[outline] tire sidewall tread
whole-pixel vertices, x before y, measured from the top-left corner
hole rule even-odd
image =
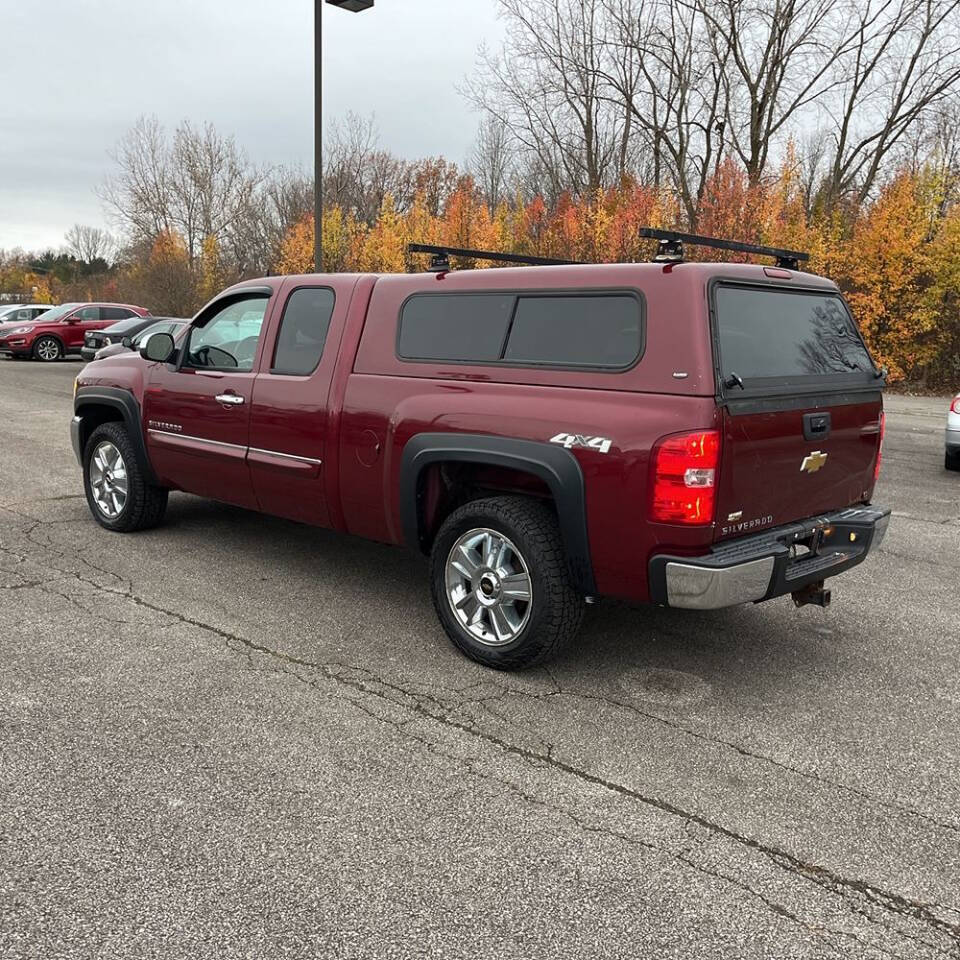
[[[430,575],[432,599],[442,626],[454,645],[468,657],[494,669],[515,670],[535,666],[552,658],[577,634],[583,615],[584,599],[570,584],[559,527],[555,514],[545,505],[529,497],[505,496],[472,501],[452,512],[443,523],[434,541],[430,563]],[[462,534],[475,527],[488,527],[506,535],[519,549],[526,563],[532,581],[533,605],[529,620],[515,640],[503,646],[496,647],[484,645],[464,630],[450,608],[446,592],[446,560],[453,545]]]
[[[148,484],[139,465],[134,446],[123,423],[111,421],[100,425],[93,430],[85,445],[83,459],[83,482],[88,505],[95,520],[103,527],[113,532],[130,532],[148,529],[158,524],[162,520],[167,504],[168,490]],[[127,501],[118,517],[111,519],[104,516],[96,505],[91,489],[89,475],[90,462],[97,445],[105,440],[114,444],[120,452],[126,468],[128,483]]]
[[[43,335],[38,338],[33,347],[32,351],[34,358],[42,362],[56,362],[64,358],[65,353],[65,349],[63,345],[57,337],[50,335]],[[43,358],[39,352],[39,345],[46,341],[52,341],[58,346],[58,353],[56,357],[49,359]]]

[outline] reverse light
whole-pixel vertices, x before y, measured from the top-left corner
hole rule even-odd
[[[880,471],[882,459],[882,450],[885,433],[885,414],[882,410],[879,415],[879,439],[874,470],[873,482],[875,486],[878,479]]]
[[[716,498],[716,481],[720,447],[720,437],[717,431],[710,430],[669,436],[658,442],[654,456],[654,476],[652,486],[651,519],[658,522],[692,525],[705,525],[713,522]]]
[[[960,414],[960,394],[956,397],[955,397],[950,407],[950,412],[956,414]]]

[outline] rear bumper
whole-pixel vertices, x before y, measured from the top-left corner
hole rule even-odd
[[[675,608],[716,609],[749,602],[759,602],[798,591],[811,584],[843,572],[863,561],[871,550],[880,545],[889,524],[890,509],[876,507],[856,507],[768,530],[763,533],[717,544],[709,554],[700,557],[654,556],[649,563],[651,595],[654,602]]]
[[[81,348],[80,353],[81,358],[86,361],[92,361],[100,347],[90,347],[86,345]]]
[[[960,451],[960,428],[947,427],[945,435],[945,440],[946,448],[952,452]]]

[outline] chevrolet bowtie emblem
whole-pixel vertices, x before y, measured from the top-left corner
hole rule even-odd
[[[803,459],[801,466],[801,472],[814,473],[820,470],[825,464],[827,460],[828,454],[820,451],[814,451]]]

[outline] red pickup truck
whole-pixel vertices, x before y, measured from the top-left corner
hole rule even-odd
[[[180,342],[158,333],[134,352],[91,363],[77,378],[72,437],[92,515],[106,529],[125,532],[158,525],[172,489],[425,552],[438,620],[463,653],[494,668],[511,669],[543,662],[577,632],[585,603],[602,596],[704,610],[792,595],[797,604],[830,602],[823,581],[861,562],[885,534],[890,511],[871,505],[883,438],[882,380],[834,283],[784,266],[682,262],[676,245],[662,244],[664,262],[450,271],[442,258],[433,272],[406,275],[312,275],[268,278],[232,286],[201,309]]]

